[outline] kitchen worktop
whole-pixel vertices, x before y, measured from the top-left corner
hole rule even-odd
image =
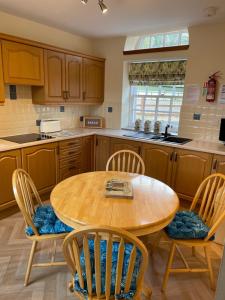
[[[159,145],[183,149],[198,151],[217,154],[225,155],[225,145],[219,142],[199,141],[194,140],[185,144],[181,145],[173,143],[169,143],[158,141],[153,140],[135,139],[131,137],[126,137],[122,135],[129,133],[127,130],[103,129],[89,129],[78,128],[74,129],[68,129],[73,135],[60,137],[38,141],[21,144],[19,144],[12,142],[6,141],[0,138],[0,152],[17,149],[49,143],[56,142],[69,139],[78,137],[82,137],[90,135],[101,135],[105,136],[125,139],[130,140]]]

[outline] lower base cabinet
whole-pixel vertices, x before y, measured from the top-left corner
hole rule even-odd
[[[211,154],[200,152],[187,150],[175,149],[173,156],[173,166],[171,183],[171,187],[176,191],[180,198],[187,200],[192,200],[199,186],[204,179],[211,173],[212,159],[213,155]]]
[[[48,193],[52,190],[57,183],[58,179],[58,157],[57,153],[58,145],[57,143],[51,143],[47,144],[43,144],[39,146],[30,147],[22,149],[22,163],[23,167],[30,175],[36,187],[40,194]]]
[[[173,148],[171,147],[162,146],[150,144],[143,144],[142,148],[142,152],[141,155],[144,161],[145,165],[145,175],[152,177],[161,181],[169,185],[170,185],[172,168],[172,164]]]
[[[221,173],[225,175],[225,156],[221,155],[214,155],[213,157],[212,172],[215,173]]]
[[[96,140],[95,155],[95,170],[98,171],[105,171],[107,162],[110,156],[110,139],[109,137],[101,136],[96,136]]]
[[[81,159],[81,171],[82,173],[89,172],[93,171],[94,167],[94,137],[92,136],[82,137]]]
[[[12,175],[15,169],[22,167],[21,166],[21,157],[20,150],[12,150],[14,151],[9,151],[0,153],[0,211],[10,207],[11,206],[15,205],[14,194],[13,195],[12,184]]]

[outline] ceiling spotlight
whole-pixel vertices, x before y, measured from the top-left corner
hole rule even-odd
[[[80,1],[84,4],[87,4],[88,0],[82,0]]]
[[[105,14],[108,10],[107,6],[103,3],[103,0],[99,0],[99,2],[98,2],[100,7],[103,14]]]

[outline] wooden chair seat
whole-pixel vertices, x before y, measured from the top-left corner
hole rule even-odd
[[[214,174],[207,177],[200,185],[197,191],[190,208],[190,211],[195,211],[210,229],[207,235],[204,239],[171,239],[167,234],[167,237],[171,244],[169,256],[166,269],[164,276],[162,287],[162,291],[165,291],[170,273],[195,272],[207,272],[209,275],[211,288],[215,290],[215,283],[211,261],[209,252],[209,248],[212,242],[211,239],[214,235],[216,231],[225,219],[225,175],[221,174]],[[194,256],[196,247],[203,247],[204,249],[206,261],[206,267],[202,268],[191,268],[188,263],[180,249],[179,246],[184,246],[192,248],[192,253]],[[184,264],[184,268],[172,268],[172,265],[176,249]]]
[[[34,203],[37,203],[38,206],[43,207],[42,202],[35,186],[31,178],[28,173],[21,169],[14,170],[12,181],[15,198],[24,218],[26,226],[32,229],[33,235],[26,234],[26,237],[32,241],[32,245],[29,258],[28,263],[24,284],[25,286],[28,285],[29,280],[32,267],[38,267],[57,266],[66,265],[65,261],[55,261],[56,245],[56,241],[64,239],[69,232],[54,234],[44,234],[40,235],[38,231],[33,222],[33,218],[36,211]],[[38,243],[46,240],[53,241],[52,253],[50,262],[42,263],[33,263],[33,259]]]

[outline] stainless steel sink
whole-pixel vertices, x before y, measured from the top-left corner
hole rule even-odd
[[[135,139],[146,140],[155,140],[161,142],[172,143],[179,144],[183,144],[187,143],[191,141],[191,139],[174,136],[171,136],[171,135],[165,138],[166,137],[162,134],[156,135],[152,133],[136,132],[130,132],[128,133],[123,135],[123,136],[130,137]]]
[[[166,142],[170,143],[183,144],[187,143],[191,141],[191,139],[185,138],[174,136],[170,136],[165,138],[164,137],[163,141]]]

